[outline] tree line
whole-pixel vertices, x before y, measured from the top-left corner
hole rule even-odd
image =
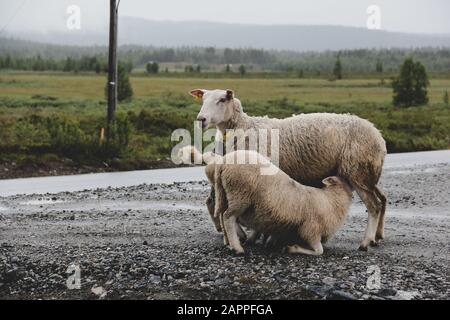
[[[185,46],[173,48],[130,45],[123,45],[118,48],[119,59],[128,63],[135,67],[145,67],[148,62],[165,63],[185,63],[195,66],[200,65],[202,70],[209,65],[256,65],[265,71],[272,71],[313,73],[321,73],[328,72],[334,68],[337,56],[339,56],[340,62],[348,73],[363,73],[380,72],[380,66],[385,73],[396,73],[405,59],[411,57],[421,61],[429,72],[450,72],[450,48],[383,49],[363,49],[334,51],[310,52],[283,51],[246,48],[189,47]],[[19,40],[0,38],[0,56],[4,68],[31,70],[64,70],[97,71],[101,72],[105,70],[107,59],[107,46],[94,46],[84,47],[42,44]]]

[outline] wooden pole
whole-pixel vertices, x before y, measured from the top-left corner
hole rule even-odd
[[[110,19],[109,42],[108,72],[108,82],[107,86],[108,90],[108,98],[107,121],[106,136],[108,142],[111,137],[111,127],[114,121],[115,117],[115,113],[117,102],[117,29],[118,23],[117,18],[118,6],[115,0],[110,0]]]

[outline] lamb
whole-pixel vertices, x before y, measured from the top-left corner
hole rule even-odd
[[[186,146],[178,150],[178,156],[183,164],[189,164],[193,162],[195,158],[205,160],[205,163],[213,163],[214,161],[218,161],[218,157],[220,156],[210,153],[201,154],[194,146]],[[214,215],[214,208],[209,208],[208,210],[212,221],[218,233],[219,232],[223,232],[222,227],[220,221],[220,217]],[[245,232],[238,223],[237,229],[239,238],[243,240],[247,240],[247,236]],[[254,241],[257,234],[252,233],[253,236],[252,239]]]
[[[244,253],[237,231],[238,222],[267,235],[275,236],[276,240],[288,243],[288,252],[312,255],[319,255],[323,253],[322,243],[332,236],[345,219],[352,197],[351,187],[341,178],[334,176],[325,178],[322,182],[326,186],[321,189],[302,185],[295,181],[282,171],[277,168],[266,158],[255,151],[239,150],[227,154],[219,161],[220,156],[215,156],[206,167],[205,171],[209,181],[215,186],[216,216],[221,218],[222,226],[225,240],[237,254]],[[275,175],[261,175],[261,167],[273,166]],[[235,164],[238,157],[246,160],[245,164]]]
[[[357,193],[368,209],[368,222],[363,241],[358,249],[366,251],[369,245],[377,245],[380,240],[384,238],[384,219],[386,207],[386,197],[377,185],[381,174],[386,151],[385,141],[379,131],[368,121],[353,115],[345,114],[321,113],[303,114],[283,119],[278,119],[263,117],[252,117],[244,113],[241,102],[235,97],[232,90],[212,90],[198,89],[190,91],[191,95],[202,99],[203,104],[197,118],[202,124],[203,128],[214,125],[224,136],[229,129],[268,129],[279,129],[279,168],[296,181],[309,186],[319,186],[324,178],[331,176],[339,176],[346,180]],[[214,209],[214,187],[207,201],[208,209],[211,213]]]

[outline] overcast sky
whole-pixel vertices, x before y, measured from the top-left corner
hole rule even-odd
[[[334,0],[271,0],[163,0],[159,1],[145,0],[121,0],[119,15],[135,16],[155,20],[171,20],[175,21],[198,20],[233,23],[258,24],[336,25],[366,27],[367,14],[366,10],[369,5],[374,4],[379,6],[381,10],[381,30],[421,33],[450,33],[450,0],[444,0]],[[107,27],[109,0],[0,0],[0,30],[5,28],[5,32],[24,31],[36,31],[59,30],[65,28],[68,15],[66,11],[68,6],[73,4],[81,6],[81,27],[86,30],[93,30]]]

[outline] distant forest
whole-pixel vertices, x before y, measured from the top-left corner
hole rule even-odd
[[[215,65],[253,65],[264,71],[324,73],[330,72],[339,56],[345,73],[353,73],[396,72],[406,57],[412,57],[416,60],[421,61],[429,72],[446,73],[450,72],[450,48],[383,49],[366,49],[314,52],[279,51],[248,48],[181,47],[173,48],[163,48],[125,45],[119,47],[119,59],[130,69],[138,67],[143,68],[148,62],[167,63],[187,63],[201,66],[203,70],[208,70],[208,66]],[[98,73],[107,71],[107,46],[91,46],[87,47],[54,45],[33,42],[13,39],[0,38],[0,69],[7,69],[43,71],[47,70],[64,71],[94,71]]]

